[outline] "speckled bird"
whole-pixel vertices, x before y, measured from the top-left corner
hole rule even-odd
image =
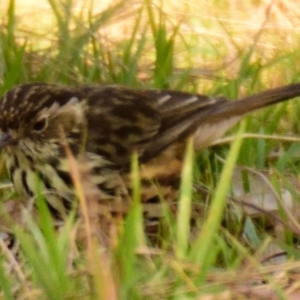
[[[66,153],[66,148],[70,149],[76,160],[84,164],[85,174],[89,174],[89,180],[99,193],[98,197],[108,204],[116,198],[126,198],[130,189],[127,178],[130,168],[131,155],[135,150],[143,167],[141,172],[146,180],[156,178],[156,182],[164,186],[166,194],[173,195],[178,186],[184,141],[190,136],[195,136],[195,147],[198,149],[206,147],[220,137],[247,113],[300,95],[300,84],[293,84],[273,89],[236,101],[228,101],[222,97],[213,97],[171,90],[142,90],[113,85],[102,85],[98,84],[78,87],[69,87],[43,83],[31,83],[18,86],[5,93],[0,102],[0,145],[9,175],[18,193],[30,199],[37,194],[37,176],[40,180],[39,187],[45,197],[55,217],[67,214],[75,198],[74,186],[68,157]],[[144,191],[145,197],[144,202],[152,201],[156,193]],[[145,186],[145,191],[149,186],[149,182]]]

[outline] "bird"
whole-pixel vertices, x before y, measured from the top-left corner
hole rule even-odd
[[[26,83],[14,87],[6,92],[0,100],[0,146],[8,173],[16,191],[27,199],[36,198],[39,192],[46,198],[47,204],[55,219],[62,219],[67,216],[75,201],[76,194],[68,152],[82,165],[83,178],[88,181],[90,187],[101,201],[101,208],[109,207],[112,214],[118,212],[123,203],[130,203],[130,183],[129,176],[132,153],[136,153],[141,166],[142,200],[146,206],[156,203],[157,197],[153,184],[154,179],[163,186],[166,197],[174,198],[180,181],[180,174],[186,138],[193,137],[195,148],[200,149],[207,147],[250,112],[296,97],[300,95],[300,82],[271,89],[231,102],[224,97],[215,97],[175,90],[141,89],[111,84],[92,84],[73,87],[46,83]]]

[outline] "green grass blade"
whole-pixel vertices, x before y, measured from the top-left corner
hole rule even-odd
[[[14,300],[15,298],[13,294],[13,283],[11,282],[11,278],[7,276],[6,271],[4,265],[4,259],[0,258],[0,294],[2,290],[2,292],[5,300]]]
[[[237,136],[231,147],[230,151],[224,165],[218,185],[213,197],[211,205],[209,211],[207,219],[204,224],[202,229],[192,249],[191,254],[192,260],[196,262],[202,266],[206,265],[207,258],[214,242],[215,236],[217,233],[220,225],[226,202],[226,195],[229,189],[232,174],[239,152],[242,141],[241,135],[244,131],[246,125],[245,121],[243,121],[238,131]]]
[[[179,202],[179,206],[176,224],[177,226],[177,234],[176,249],[175,247],[177,257],[180,259],[184,258],[186,256],[188,248],[190,236],[190,229],[191,207],[192,198],[193,178],[193,154],[194,150],[193,141],[193,137],[188,140],[184,163],[181,175],[181,182]]]

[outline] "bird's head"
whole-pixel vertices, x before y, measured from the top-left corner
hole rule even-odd
[[[80,140],[85,122],[85,102],[79,91],[75,89],[40,83],[35,83],[18,86],[7,92],[0,101],[0,146],[6,152],[10,152],[21,151],[38,160],[45,160],[49,156],[59,155],[64,145],[69,144],[74,152],[78,147],[78,139]],[[74,145],[74,150],[71,146]]]

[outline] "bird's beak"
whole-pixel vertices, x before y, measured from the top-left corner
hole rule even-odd
[[[14,140],[10,134],[6,132],[2,132],[1,134],[0,132],[0,149],[5,147],[14,143],[15,140]]]

